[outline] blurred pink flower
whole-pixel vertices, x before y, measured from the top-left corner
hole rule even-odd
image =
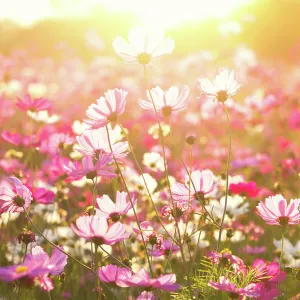
[[[128,196],[126,192],[121,192],[117,191],[116,198],[116,202],[114,203],[107,195],[103,195],[101,198],[97,198],[97,202],[99,209],[96,210],[96,214],[100,216],[102,216],[115,222],[119,221],[120,217],[125,214],[132,208],[131,203],[126,201],[127,197]],[[131,197],[133,204],[137,203],[136,202],[136,198]]]
[[[88,125],[90,129],[95,129],[103,127],[110,122],[118,122],[118,116],[124,113],[126,101],[126,96],[128,92],[121,89],[116,89],[112,90],[108,90],[105,94],[104,92],[104,97],[100,97],[97,101],[97,104],[92,104],[87,108],[86,114],[89,119],[83,121]]]
[[[55,197],[55,193],[51,191],[44,188],[34,188],[32,192],[34,200],[39,203],[45,204],[49,204],[53,203],[53,201]]]
[[[29,206],[32,200],[32,194],[28,188],[22,184],[20,180],[18,178],[14,177],[9,177],[10,182],[11,182],[13,187],[3,186],[0,187],[0,215],[4,212],[22,212],[24,211],[23,206],[24,206],[26,210]]]
[[[179,287],[179,286],[176,282],[176,275],[174,274],[170,274],[162,275],[155,279],[151,279],[149,275],[146,271],[146,270],[142,268],[136,273],[132,275],[129,279],[125,280],[128,285],[131,286],[135,286],[147,288],[155,288],[170,292],[172,292],[176,291]]]
[[[134,27],[136,28],[131,28],[128,34],[128,43],[123,37],[117,37],[113,42],[113,47],[117,55],[124,60],[126,64],[136,65],[140,64],[145,65],[150,64],[152,60],[161,56],[172,52],[175,45],[173,40],[169,37],[165,39],[163,31],[154,29],[148,29],[141,27]]]
[[[150,254],[155,257],[158,257],[164,255],[165,257],[169,257],[169,255],[175,254],[181,249],[176,245],[172,243],[172,242],[168,240],[164,240],[161,244],[162,245],[154,245],[153,250],[151,249],[149,249]]]
[[[101,281],[108,283],[114,283],[118,286],[123,287],[128,287],[128,284],[125,283],[126,280],[131,277],[132,273],[129,269],[125,268],[120,268],[114,265],[111,264],[98,268],[98,275]]]
[[[198,80],[199,88],[203,91],[206,96],[211,97],[215,100],[216,100],[223,103],[224,102],[230,97],[234,96],[241,85],[237,83],[235,76],[235,72],[233,71],[230,72],[226,69],[221,69],[218,73],[213,81],[213,83],[207,79],[208,78],[202,77],[198,78]]]
[[[264,204],[261,200],[257,207],[258,213],[268,224],[272,225],[276,225],[287,226],[288,224],[293,225],[300,223],[300,199],[291,199],[288,206],[286,199],[284,199],[282,195],[278,194],[279,195],[267,197]]]
[[[238,194],[242,196],[247,196],[245,197],[253,198],[257,197],[258,194],[260,190],[257,186],[256,182],[252,181],[248,181],[250,182],[245,182],[231,183],[229,187],[229,191],[234,194]]]
[[[137,300],[154,300],[156,299],[153,293],[148,291],[143,291],[137,298]]]
[[[89,179],[93,180],[96,176],[111,177],[116,177],[117,175],[113,172],[114,168],[108,165],[112,160],[112,153],[107,155],[102,153],[99,157],[98,161],[94,164],[93,157],[89,156],[83,157],[81,166],[78,162],[74,163],[70,161],[68,166],[65,165],[64,167],[71,180],[76,180],[80,179],[85,176]]]
[[[185,180],[185,184],[179,183],[174,184],[171,188],[172,194],[175,200],[188,201],[190,196],[190,200],[197,200],[197,194],[201,200],[204,195],[210,193],[215,189],[219,182],[214,183],[214,174],[209,170],[200,171],[198,170],[191,173],[191,179],[194,184],[194,187],[192,183],[189,186],[189,177],[190,176],[186,175]],[[194,188],[195,185],[195,190]]]
[[[162,112],[163,116],[169,117],[173,111],[180,111],[186,108],[188,103],[187,100],[189,92],[189,88],[185,85],[180,93],[178,88],[173,86],[168,89],[169,90],[164,91],[158,86],[151,89],[151,91],[147,90],[147,94],[148,100],[139,100],[139,105],[140,103],[141,108],[154,111],[154,109],[151,98],[152,97],[157,111]]]
[[[81,135],[76,137],[77,141],[81,148],[76,148],[77,151],[81,153],[85,156],[94,156],[98,157],[100,153],[104,151],[104,152],[109,153],[111,152],[109,142],[110,141],[112,148],[113,154],[117,160],[124,157],[127,155],[128,146],[128,142],[116,142],[117,138],[116,134],[113,130],[109,130],[109,141],[108,138],[107,132],[105,128],[99,128],[92,130],[87,130]]]
[[[219,281],[220,282],[215,282],[211,280],[207,285],[217,290],[219,290],[227,292],[231,298],[238,298],[242,299],[244,297],[242,296],[251,297],[256,297],[260,296],[260,284],[251,283],[248,285],[242,288],[238,288],[237,289],[236,284],[232,283],[224,276],[220,276]]]
[[[156,244],[161,245],[163,239],[161,235],[157,234],[156,233],[153,228],[148,221],[145,221],[140,223],[141,231],[137,228],[133,228],[133,230],[137,235],[137,239],[140,241],[144,240],[142,239],[142,235],[143,237],[145,242],[149,242],[151,245],[155,245]]]
[[[17,100],[18,100],[16,104],[20,109],[25,111],[29,110],[33,112],[35,112],[43,110],[48,110],[51,108],[51,104],[49,100],[42,98],[40,98],[32,100],[30,95],[28,94],[26,94],[23,99],[22,99],[18,97]]]
[[[79,217],[76,221],[76,225],[70,224],[75,233],[81,237],[85,238],[87,240],[91,240],[97,245],[104,245],[102,244],[110,245],[114,244],[127,238],[131,235],[125,231],[125,226],[118,222],[109,227],[106,219],[102,217],[94,215],[95,216],[83,216]]]

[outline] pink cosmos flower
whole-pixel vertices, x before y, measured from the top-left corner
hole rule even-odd
[[[153,293],[152,292],[144,291],[143,291],[140,296],[138,296],[137,300],[154,300],[156,299]]]
[[[100,245],[106,244],[107,245],[111,245],[128,238],[130,234],[125,232],[125,226],[118,222],[109,227],[106,219],[99,216],[96,215],[92,216],[83,216],[79,217],[76,221],[76,226],[72,224],[71,226],[75,233],[80,236],[88,240],[92,240],[95,244]]]
[[[214,174],[209,170],[200,171],[198,170],[191,173],[191,177],[193,184],[194,182],[195,190],[192,183],[189,186],[189,177],[187,174],[185,177],[185,184],[177,183],[171,187],[172,194],[175,200],[188,201],[190,196],[190,200],[196,200],[198,196],[201,200],[204,195],[210,193],[215,189],[219,182],[214,183]],[[190,187],[190,192],[189,190]],[[196,193],[195,191],[196,188]]]
[[[21,110],[25,111],[29,110],[33,112],[35,112],[43,110],[48,110],[51,108],[51,104],[47,99],[41,98],[36,99],[32,100],[30,95],[28,94],[26,94],[23,99],[22,99],[18,97],[17,100],[18,100],[16,104]]]
[[[77,141],[81,148],[77,148],[75,149],[85,156],[94,156],[98,157],[101,152],[109,153],[111,152],[109,142],[110,141],[112,148],[113,154],[117,160],[124,157],[127,155],[128,146],[128,142],[116,142],[117,137],[113,130],[109,130],[109,141],[108,138],[107,132],[105,128],[101,128],[92,130],[87,130],[81,135],[76,137]]]
[[[230,251],[225,249],[221,252],[220,253],[213,251],[207,253],[207,258],[214,264],[218,264],[220,263],[224,265],[230,264],[238,275],[240,273],[245,273],[245,272],[247,268],[242,259],[234,255],[232,255]]]
[[[288,206],[286,199],[284,199],[282,195],[278,194],[279,195],[267,197],[264,204],[261,200],[257,207],[258,213],[268,224],[272,225],[276,225],[287,226],[288,224],[293,225],[300,223],[300,212],[299,208],[300,204],[300,199],[291,199]]]
[[[241,86],[236,80],[234,71],[229,72],[227,69],[221,69],[212,83],[206,78],[202,77],[198,78],[198,80],[199,88],[203,91],[206,96],[211,97],[215,100],[219,101],[223,103],[224,102],[230,97],[231,97],[236,94],[237,91],[240,87]]]
[[[149,242],[151,245],[155,245],[156,244],[161,245],[162,240],[163,240],[162,236],[156,233],[153,228],[148,221],[145,221],[140,223],[141,231],[137,228],[133,228],[133,230],[137,235],[137,239],[140,241],[144,240],[142,239],[142,235],[143,237],[145,242]]]
[[[40,148],[40,152],[43,153],[47,153],[52,155],[56,155],[65,150],[71,149],[72,146],[74,142],[74,138],[72,137],[67,133],[53,133],[46,139],[42,141]]]
[[[7,186],[1,186],[0,189],[0,215],[4,212],[22,212],[24,211],[23,206],[24,206],[26,210],[29,206],[32,200],[32,194],[28,188],[22,184],[20,180],[18,178],[14,177],[9,177],[9,179],[12,184],[12,188]]]
[[[211,280],[207,285],[217,290],[219,290],[227,292],[231,298],[238,298],[243,299],[243,296],[250,297],[256,297],[260,296],[260,286],[259,284],[251,283],[248,285],[242,288],[237,288],[235,283],[230,283],[230,280],[225,278],[225,276],[220,276],[219,281],[220,282],[215,282]]]
[[[151,249],[148,251],[153,255],[151,256],[158,257],[163,255],[167,257],[170,255],[175,254],[181,249],[176,245],[172,243],[172,242],[168,240],[164,240],[158,247],[158,245],[154,245],[153,250]]]
[[[177,275],[173,274],[162,275],[155,279],[151,279],[149,275],[146,271],[146,270],[142,268],[136,273],[126,280],[126,283],[130,286],[136,286],[143,287],[148,289],[151,288],[155,288],[170,292],[172,292],[176,291],[179,287],[179,285],[175,283],[176,281],[176,276]]]
[[[163,116],[169,117],[173,111],[181,111],[185,109],[187,105],[187,100],[189,92],[189,88],[185,85],[179,95],[179,88],[172,86],[168,90],[164,91],[158,86],[156,88],[152,88],[151,91],[147,90],[147,94],[148,100],[139,100],[139,105],[140,103],[141,108],[154,111],[154,109],[151,98],[152,97],[157,111],[162,112]]]
[[[55,193],[51,191],[44,188],[36,188],[35,190],[34,188],[32,195],[33,193],[33,198],[36,202],[44,204],[49,204],[53,203],[53,201],[55,197]]]
[[[127,92],[121,89],[116,89],[112,90],[108,90],[105,94],[104,92],[104,97],[100,97],[97,101],[97,104],[92,104],[87,108],[86,114],[89,119],[83,121],[88,125],[90,129],[95,129],[103,127],[110,122],[117,122],[119,115],[123,114],[125,109],[126,99]]]
[[[3,130],[1,134],[2,139],[7,142],[13,145],[18,146],[23,146],[38,145],[39,143],[39,141],[36,135],[22,137],[20,134],[16,133],[12,133],[5,130]]]
[[[124,60],[127,64],[136,65],[140,64],[145,65],[149,64],[152,60],[161,56],[172,52],[174,48],[174,41],[169,37],[165,39],[163,31],[152,28],[148,29],[141,27],[134,27],[136,28],[131,28],[128,34],[128,43],[124,38],[118,37],[113,41],[113,47],[118,56]]]
[[[108,283],[114,283],[118,286],[123,287],[128,287],[128,284],[125,283],[126,280],[131,277],[132,273],[129,269],[125,268],[120,268],[114,265],[111,264],[109,265],[98,268],[98,275],[101,281]]]
[[[243,182],[235,183],[231,183],[229,187],[229,191],[235,194],[240,194],[238,195],[245,196],[251,198],[256,198],[260,190],[257,186],[256,182],[252,181],[248,181],[250,182]]]
[[[94,157],[89,156],[83,157],[82,160],[82,166],[78,163],[74,163],[70,161],[68,166],[64,166],[65,169],[71,180],[76,180],[81,179],[84,175],[88,179],[94,180],[93,179],[98,176],[109,177],[114,177],[118,176],[112,171],[114,171],[113,167],[107,165],[112,162],[112,153],[108,155],[101,153],[97,162],[94,165],[93,158]]]
[[[105,217],[106,219],[110,219],[114,222],[115,222],[119,221],[120,217],[125,214],[132,208],[131,203],[126,201],[127,196],[127,192],[119,192],[117,191],[116,199],[116,203],[113,202],[107,195],[103,195],[101,198],[97,198],[97,203],[99,208],[96,212],[97,215]],[[132,199],[133,204],[135,204],[137,199],[133,198]]]

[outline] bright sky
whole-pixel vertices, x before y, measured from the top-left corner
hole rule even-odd
[[[29,25],[39,20],[54,17],[63,17],[75,15],[78,16],[87,14],[93,9],[94,5],[103,4],[106,9],[114,11],[126,11],[133,12],[140,20],[142,24],[147,25],[154,23],[158,26],[165,27],[170,27],[181,23],[187,20],[201,20],[213,17],[225,17],[235,9],[244,4],[251,2],[253,0],[0,0],[0,19],[10,19],[22,25]]]

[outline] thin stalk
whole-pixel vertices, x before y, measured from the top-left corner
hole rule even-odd
[[[47,294],[48,294],[48,299],[51,300],[52,300],[51,294],[49,290]]]
[[[125,180],[123,176],[122,172],[116,159],[114,155],[113,156],[113,158],[117,168],[122,180],[128,196],[130,202],[133,210],[134,214],[139,230],[141,234],[142,240],[144,247],[148,263],[150,272],[153,277],[153,273],[151,264],[149,256],[146,245],[140,224],[137,215],[132,199],[129,191]],[[110,139],[108,127],[106,126],[107,135],[110,149],[112,153],[114,152],[113,151]]]
[[[282,261],[284,249],[284,233],[285,229],[283,225],[282,229],[281,246],[281,251],[280,256],[279,267],[278,284],[278,296],[280,296],[280,276],[281,278],[280,274],[282,266]]]
[[[229,145],[227,161],[226,170],[226,188],[225,197],[224,210],[221,222],[220,224],[219,233],[217,245],[217,252],[219,252],[220,248],[221,238],[223,227],[223,225],[226,213],[228,197],[229,177],[229,168],[231,155],[232,139],[232,133],[230,121],[228,111],[226,106],[223,102],[223,106],[226,114],[227,124],[228,122],[229,140]]]
[[[25,250],[23,260],[23,264],[24,262],[26,257],[28,246],[27,242],[25,245]]]
[[[47,238],[44,235],[35,225],[29,216],[24,206],[23,207],[24,211],[28,219],[31,224],[40,235],[50,244],[61,252],[63,253],[73,260],[79,264],[83,267],[89,270],[92,274],[96,276],[95,272],[89,267],[83,263],[78,260],[74,257],[63,250],[52,242]]]
[[[141,175],[146,188],[148,194],[155,211],[155,212],[160,224],[166,233],[176,245],[177,243],[174,238],[173,238],[165,227],[159,215],[159,213],[156,206],[154,202],[150,191],[147,184],[141,167],[138,161],[134,152],[128,136],[125,130],[121,124],[119,122],[118,124],[126,138],[128,142],[129,148],[130,150],[136,165]]]
[[[105,252],[108,256],[112,258],[122,265],[124,267],[131,271],[132,271],[132,269],[124,264],[124,263],[117,258],[112,255],[103,248],[104,247],[99,246],[103,252]]]
[[[177,217],[177,211],[174,204],[174,200],[172,195],[170,183],[169,178],[168,168],[166,158],[165,148],[164,141],[163,133],[161,125],[159,118],[158,112],[155,105],[153,97],[151,93],[151,90],[149,88],[149,93],[150,97],[155,113],[157,121],[159,128],[159,132],[161,143],[163,154],[164,168],[166,176],[168,188],[172,204],[172,206],[175,210],[175,217],[174,215],[175,223],[175,230],[177,227],[178,235],[178,242],[179,240],[178,246],[179,246],[184,266],[186,266],[186,263],[183,248],[183,242],[181,238]],[[148,88],[148,79],[145,65],[143,65],[144,70],[144,74],[146,82],[147,90]],[[190,280],[189,271],[187,275],[188,279],[188,286],[190,293],[191,298],[192,294]]]

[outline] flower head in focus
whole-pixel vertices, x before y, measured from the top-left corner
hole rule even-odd
[[[76,221],[76,226],[72,224],[71,226],[74,231],[77,235],[82,237],[89,241],[93,241],[97,245],[104,245],[102,244],[110,245],[114,244],[128,238],[130,234],[125,231],[125,226],[118,222],[115,223],[109,227],[106,218],[95,215],[90,216],[83,216],[79,217]]]
[[[104,97],[100,97],[97,101],[97,104],[92,104],[87,108],[86,114],[89,119],[83,121],[88,125],[90,129],[95,129],[103,127],[110,122],[118,122],[118,116],[124,113],[126,101],[127,92],[121,89],[116,88],[113,90],[108,90],[105,94],[104,92]]]
[[[12,184],[12,188],[7,186],[0,186],[0,215],[4,212],[24,212],[23,205],[26,210],[28,208],[32,200],[32,194],[28,188],[22,184],[20,180],[18,178],[14,177],[10,177],[9,179]]]
[[[126,64],[136,65],[140,64],[142,65],[146,65],[150,64],[152,60],[161,56],[165,54],[170,54],[173,50],[175,45],[173,40],[169,37],[165,39],[163,30],[148,29],[141,27],[134,27],[136,28],[131,28],[128,34],[128,41],[121,37],[116,38],[113,43],[113,47],[118,56],[124,60]]]
[[[131,277],[132,273],[129,269],[125,268],[120,268],[115,265],[110,264],[102,267],[98,268],[98,275],[101,281],[108,283],[114,283],[118,286],[123,287],[128,287],[128,286],[125,282],[125,280]]]
[[[173,86],[168,89],[169,90],[164,91],[158,86],[151,89],[151,91],[147,90],[147,94],[148,100],[139,100],[140,107],[146,110],[150,110],[154,111],[154,110],[161,112],[165,117],[169,117],[174,111],[181,111],[186,108],[188,103],[187,100],[189,93],[189,88],[186,86],[184,86],[180,93],[178,88]],[[155,110],[153,107],[152,98],[155,106]]]
[[[115,222],[119,221],[120,217],[125,214],[132,208],[131,203],[126,201],[127,197],[127,193],[125,192],[121,192],[117,191],[116,199],[116,203],[113,202],[107,195],[103,195],[101,198],[97,198],[97,202],[99,209],[96,210],[96,214],[100,216],[102,216]],[[137,199],[133,198],[132,199],[133,204],[135,204]]]
[[[264,204],[261,200],[257,207],[258,213],[268,224],[273,225],[280,225],[284,227],[288,225],[295,225],[300,223],[300,209],[299,211],[300,203],[300,199],[291,199],[289,205],[288,205],[286,200],[281,194],[277,194],[279,195],[267,197]]]
[[[199,88],[203,91],[206,96],[211,97],[212,97],[214,101],[215,99],[220,102],[224,103],[227,99],[235,95],[237,91],[240,87],[241,85],[236,81],[235,72],[233,71],[230,72],[226,69],[221,69],[213,81],[214,82],[209,81],[207,78],[203,77],[198,78],[198,80]]]

